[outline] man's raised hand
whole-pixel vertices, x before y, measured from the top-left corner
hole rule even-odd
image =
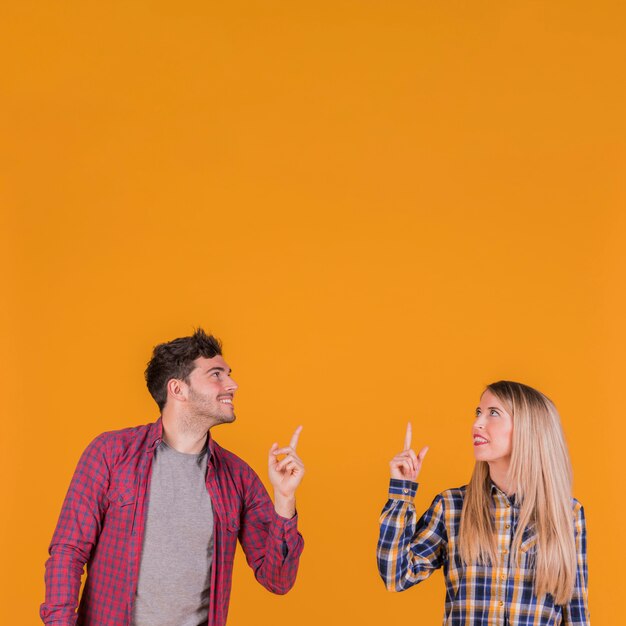
[[[303,477],[305,470],[304,464],[296,453],[296,449],[299,437],[303,426],[299,426],[294,433],[288,446],[279,449],[278,442],[272,445],[269,454],[269,479],[274,488],[274,500],[276,512],[283,517],[291,518],[295,513],[295,492]]]
[[[423,460],[428,450],[427,446],[422,448],[418,454],[411,448],[412,432],[412,427],[409,421],[406,431],[403,451],[394,456],[390,463],[390,470],[391,478],[416,482],[422,465]]]

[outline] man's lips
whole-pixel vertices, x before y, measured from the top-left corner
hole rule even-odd
[[[231,406],[233,405],[233,397],[231,396],[228,396],[224,397],[218,398],[219,402]]]

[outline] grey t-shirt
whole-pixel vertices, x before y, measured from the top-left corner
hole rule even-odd
[[[213,553],[213,511],[205,480],[207,464],[207,449],[199,454],[183,454],[161,442],[154,454],[148,508],[136,597],[133,608],[132,626],[198,626],[207,624],[208,616],[210,578]]]

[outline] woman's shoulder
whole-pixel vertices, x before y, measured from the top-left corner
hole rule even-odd
[[[467,488],[467,484],[462,486],[448,489],[440,493],[439,495],[444,498],[464,498]]]
[[[585,514],[584,509],[582,503],[578,500],[572,496],[572,507],[573,517],[577,524],[583,524],[584,526]]]
[[[465,496],[467,485],[464,485],[460,487],[448,489],[438,494],[435,498],[435,502],[438,501],[447,509],[455,509],[462,508]]]

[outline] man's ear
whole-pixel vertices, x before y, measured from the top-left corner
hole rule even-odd
[[[172,400],[184,402],[187,398],[187,386],[184,382],[177,379],[170,379],[167,384],[168,400],[172,399]]]

